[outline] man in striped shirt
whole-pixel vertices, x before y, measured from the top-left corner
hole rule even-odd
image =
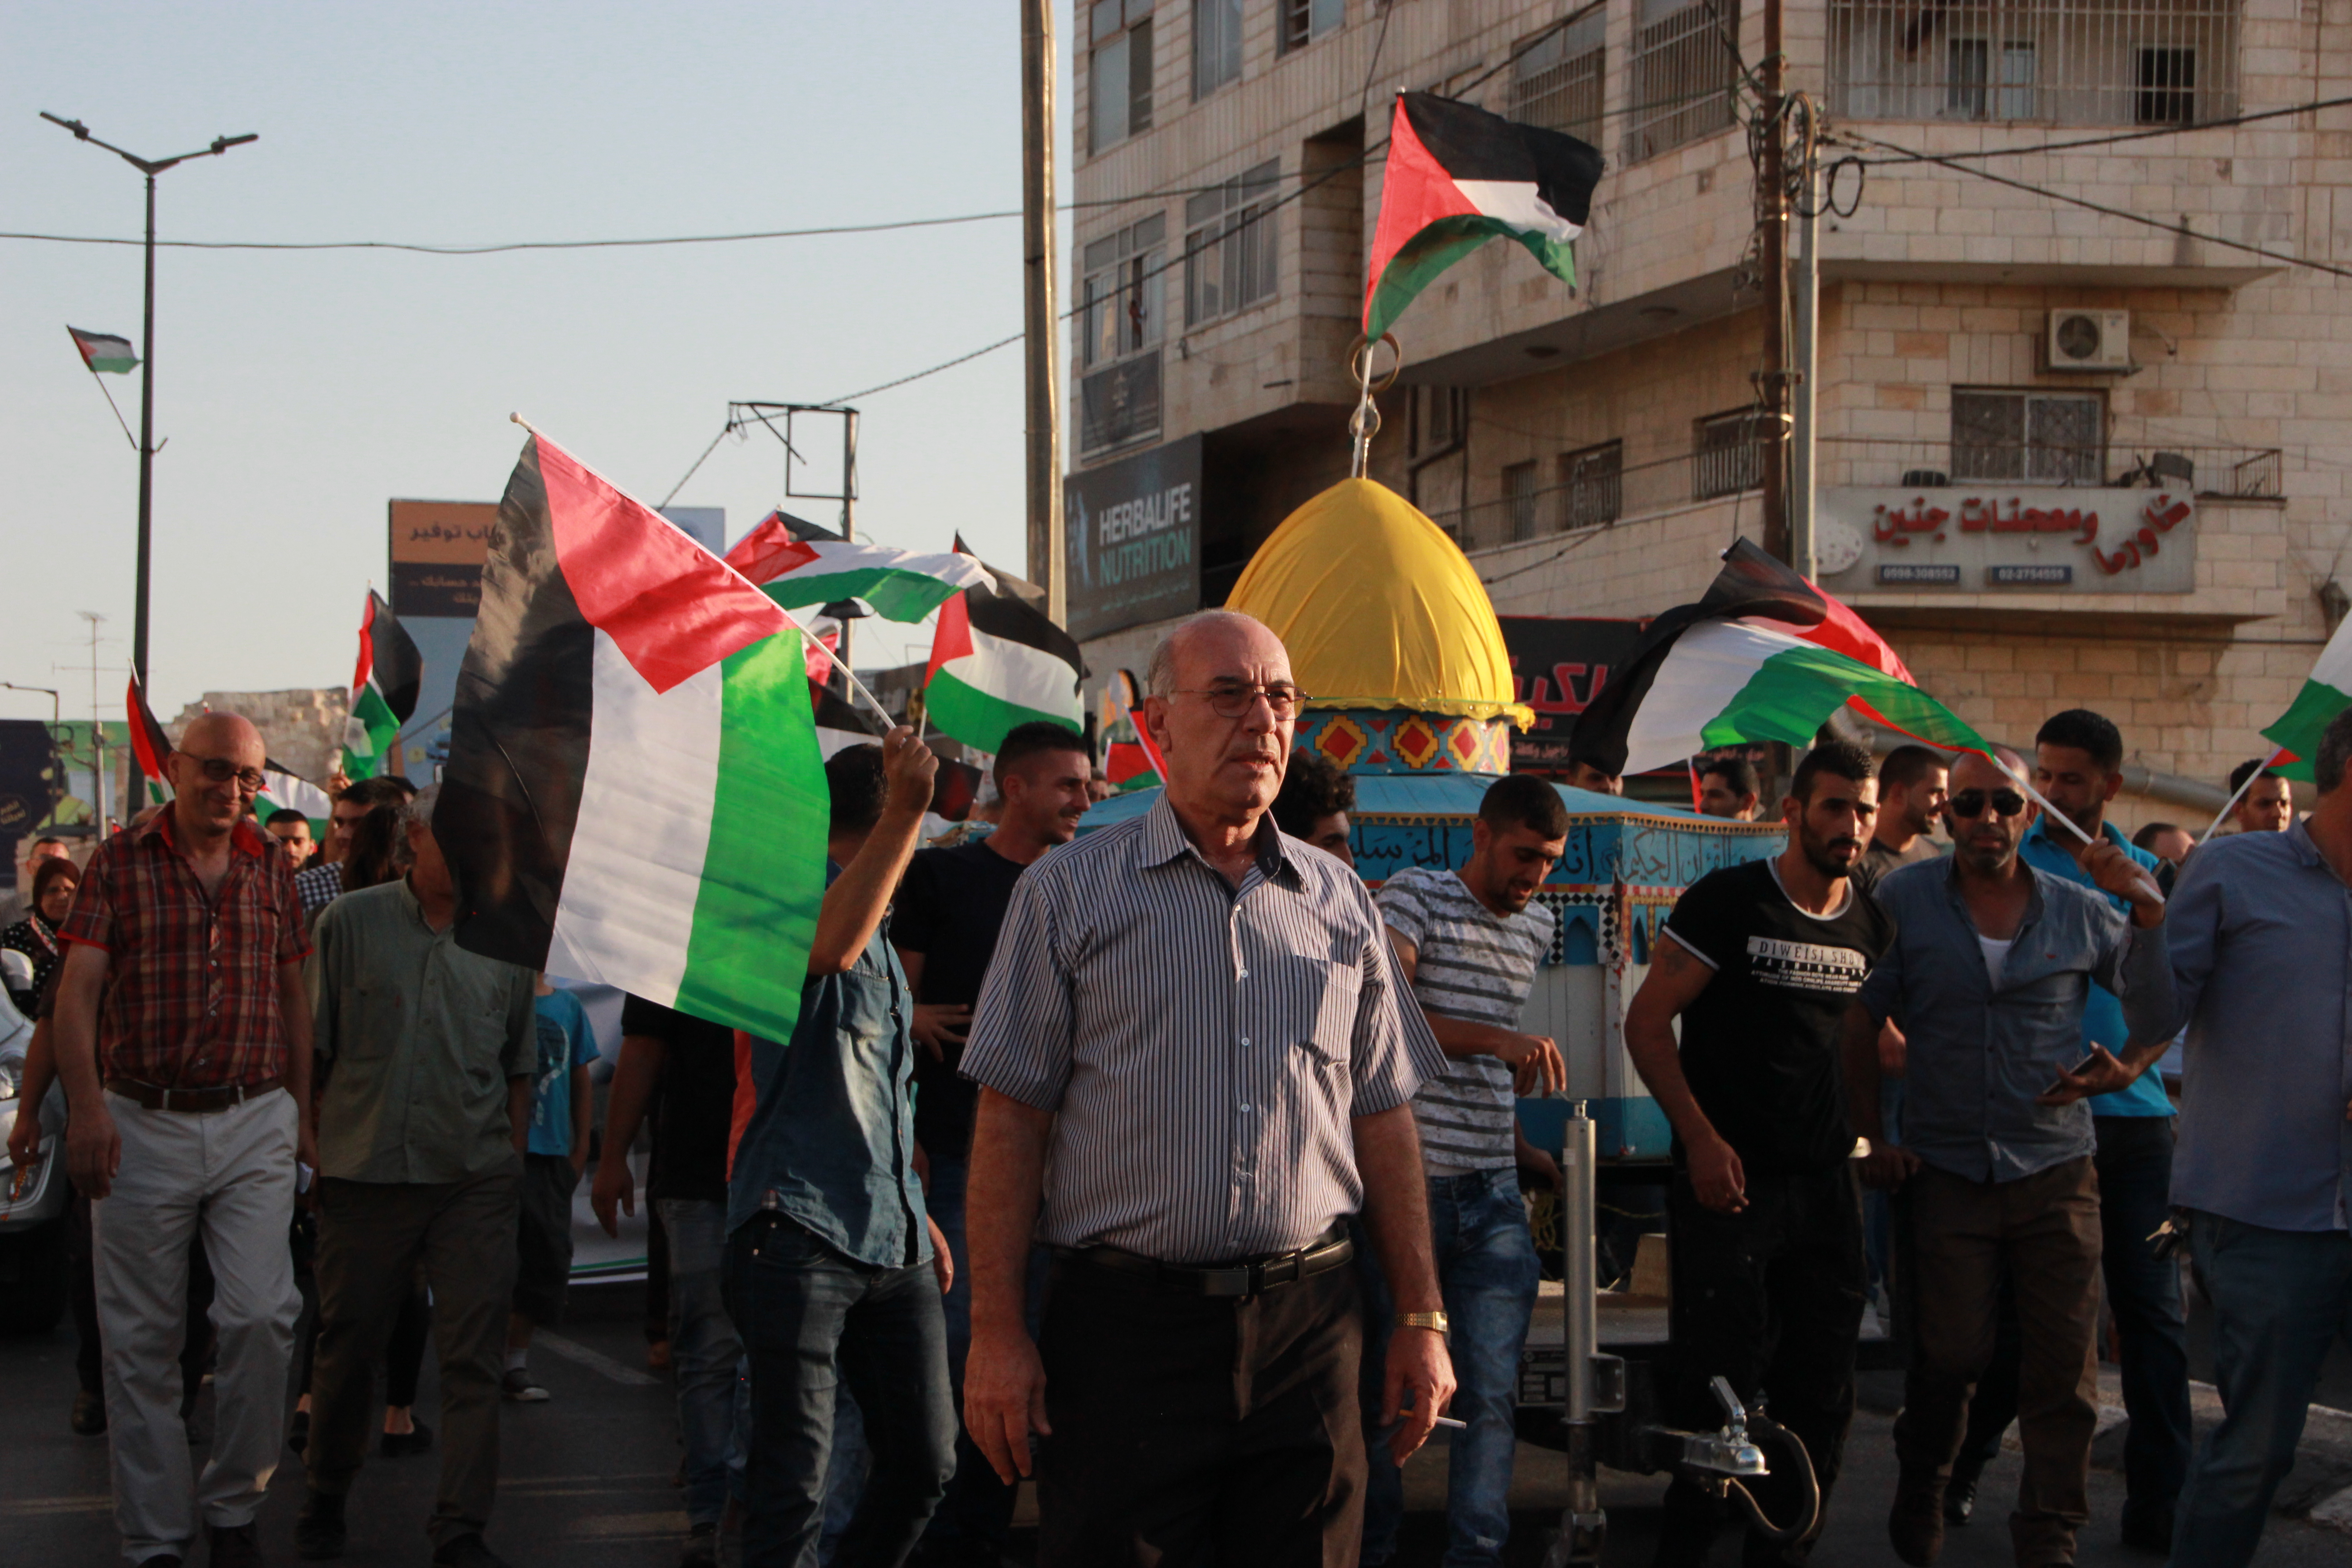
[[[1155,652],[1143,716],[1168,763],[1168,788],[1150,812],[1047,853],[1016,884],[961,1066],[982,1088],[966,1206],[974,1304],[964,1415],[976,1444],[1006,1482],[1030,1472],[1036,1432],[1041,1568],[1142,1563],[1353,1563],[1358,1551],[1365,1468],[1357,1392],[1362,1321],[1347,1219],[1360,1210],[1402,1310],[1380,1400],[1398,1462],[1423,1441],[1454,1392],[1410,1097],[1443,1060],[1403,989],[1368,891],[1344,865],[1280,833],[1269,816],[1303,700],[1280,639],[1251,617],[1217,610],[1181,622]],[[1024,1326],[1023,1285],[1033,1236],[1056,1252],[1038,1344]]]
[[[1564,1083],[1564,1065],[1554,1041],[1517,1029],[1538,965],[1549,952],[1558,920],[1532,896],[1564,852],[1569,816],[1558,791],[1542,778],[1518,773],[1490,785],[1473,824],[1473,855],[1458,871],[1407,867],[1387,880],[1377,901],[1402,968],[1447,1060],[1444,1073],[1423,1083],[1412,1103],[1423,1152],[1435,1256],[1448,1317],[1456,1329],[1457,1415],[1469,1424],[1452,1439],[1448,1473],[1448,1563],[1498,1563],[1508,1534],[1517,1365],[1537,1293],[1539,1270],[1517,1182],[1517,1165],[1550,1165],[1517,1131],[1516,1093],[1554,1092]],[[1400,1473],[1376,1453],[1371,1457],[1363,1563],[1382,1563],[1392,1552],[1403,1509]],[[1369,1313],[1368,1365],[1378,1360],[1384,1312]]]

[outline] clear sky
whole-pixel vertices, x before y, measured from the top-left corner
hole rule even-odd
[[[150,158],[254,131],[261,141],[161,176],[158,230],[167,239],[464,243],[698,234],[871,222],[1019,207],[1021,195],[1018,12],[1002,0],[708,0],[693,6],[611,3],[128,5],[0,3],[0,230],[135,237],[142,218],[138,173],[37,117],[45,109]],[[900,233],[660,248],[449,258],[394,253],[158,252],[156,423],[152,658],[154,707],[166,719],[205,690],[329,686],[349,681],[364,589],[384,586],[388,498],[497,500],[520,443],[513,410],[640,498],[659,501],[721,427],[730,398],[821,402],[921,368],[1021,330],[1020,223],[1011,219]],[[0,240],[0,679],[65,689],[68,718],[89,708],[86,609],[105,614],[100,711],[118,718],[131,626],[137,459],[66,336],[66,324],[141,339],[140,250]],[[864,403],[859,533],[915,549],[945,549],[959,528],[979,552],[1023,568],[1022,362],[1018,346]],[[677,504],[727,507],[731,537],[782,500],[782,448],[761,432],[714,451]],[[884,626],[859,661],[896,662],[928,633]],[[47,717],[48,700],[0,689],[0,717]],[[104,378],[136,430],[139,376]],[[828,502],[787,504],[829,522]]]

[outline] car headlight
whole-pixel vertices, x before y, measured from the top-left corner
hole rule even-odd
[[[9,1100],[17,1099],[21,1079],[22,1063],[15,1059],[0,1062],[0,1100]]]

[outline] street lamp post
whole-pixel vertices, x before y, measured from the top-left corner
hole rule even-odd
[[[207,148],[162,160],[147,160],[94,137],[84,124],[40,110],[41,118],[69,131],[79,139],[112,153],[143,174],[145,184],[144,302],[142,416],[132,663],[143,688],[148,679],[150,566],[152,505],[152,459],[156,448],[152,437],[154,343],[155,212],[155,181],[158,174],[191,159],[222,154],[229,148],[257,141],[257,133],[215,138]]]

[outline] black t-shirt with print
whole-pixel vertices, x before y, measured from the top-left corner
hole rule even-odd
[[[1895,924],[1871,896],[1850,885],[1843,909],[1821,918],[1797,908],[1782,889],[1770,859],[1712,872],[1685,891],[1668,918],[1663,941],[1676,941],[1712,967],[1715,976],[1682,1016],[1680,1059],[1684,1074],[1701,1109],[1751,1173],[1802,1173],[1832,1169],[1849,1156],[1853,1143],[1841,1066],[1840,1024],[1871,968],[1893,942]]]
[[[984,838],[952,847],[923,849],[913,857],[894,899],[889,939],[900,951],[922,955],[922,972],[916,999],[926,1004],[975,1005],[979,999],[1015,885],[1025,868],[992,848]],[[979,1086],[959,1075],[961,1046],[950,1044],[937,1061],[919,1044],[916,1064],[916,1139],[932,1159],[960,1159],[967,1154],[979,1098]]]

